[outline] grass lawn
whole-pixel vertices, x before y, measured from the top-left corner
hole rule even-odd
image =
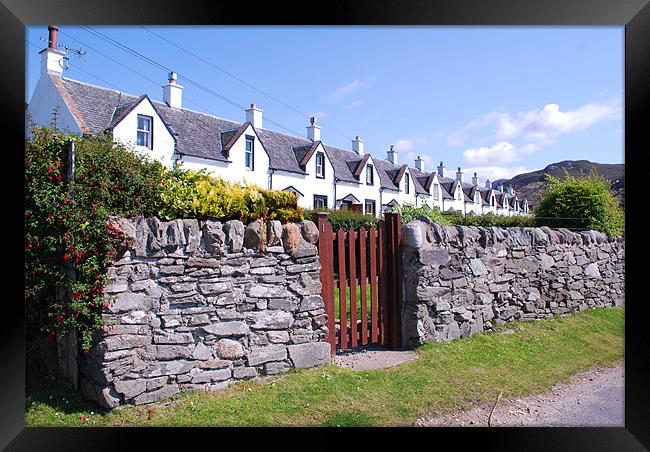
[[[517,397],[548,390],[551,386],[593,366],[613,364],[623,358],[624,334],[624,308],[597,308],[570,316],[539,321],[509,324],[508,329],[520,324],[524,328],[511,334],[479,334],[447,344],[428,344],[417,349],[420,358],[392,369],[369,371],[354,371],[330,365],[313,369],[295,370],[263,382],[251,381],[234,384],[226,390],[208,393],[180,394],[165,406],[131,406],[107,412],[99,410],[96,405],[85,402],[75,393],[43,388],[28,395],[26,401],[26,426],[287,426],[291,425],[364,426],[412,425],[417,417],[433,410],[442,411],[468,407],[472,402],[493,401],[501,390],[504,397]]]
[[[340,289],[335,286],[334,291],[335,319],[340,320]],[[362,320],[361,313],[362,309],[361,302],[361,285],[356,285],[356,303],[357,319]],[[371,318],[371,287],[369,283],[366,287],[366,297],[368,322]],[[346,289],[346,316],[347,324],[350,325],[350,304],[351,306],[350,297],[351,291],[349,285]],[[379,286],[376,290],[379,291]]]

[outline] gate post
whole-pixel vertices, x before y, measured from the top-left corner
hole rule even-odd
[[[330,344],[332,356],[336,354],[336,334],[334,304],[334,271],[333,240],[334,240],[332,227],[328,220],[329,212],[314,212],[313,218],[319,231],[318,245],[319,259],[321,266],[320,274],[321,286],[321,296],[324,302],[325,310],[327,314],[328,337],[327,342]]]
[[[387,291],[389,299],[388,325],[388,344],[391,349],[397,349],[401,347],[401,331],[402,289],[403,273],[402,269],[401,230],[401,214],[397,212],[385,214],[386,220],[386,238],[388,281],[389,286]]]

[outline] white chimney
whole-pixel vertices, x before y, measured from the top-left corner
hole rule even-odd
[[[504,188],[502,183],[500,183],[498,187],[498,191],[501,193],[503,193],[504,192]]]
[[[50,25],[48,28],[49,34],[48,43],[48,47],[39,52],[41,56],[41,76],[49,74],[59,76],[63,75],[65,52],[58,49],[58,41],[57,43],[58,29],[56,26]]]
[[[394,145],[390,145],[390,148],[388,152],[387,150],[387,160],[395,164],[397,163],[397,151],[394,150]]]
[[[255,128],[262,128],[262,114],[263,110],[258,108],[255,103],[252,103],[249,109],[245,110],[246,112],[246,122],[249,122]]]
[[[320,127],[316,124],[317,122],[317,118],[315,117],[311,117],[310,120],[310,126],[307,127],[307,138],[315,142],[320,140]]]
[[[162,86],[163,90],[163,101],[172,108],[178,109],[182,108],[182,94],[183,86],[176,84],[177,74],[174,72],[170,72],[168,78],[168,84]]]
[[[444,177],[444,170],[445,168],[442,161],[440,161],[440,163],[438,167],[437,168],[437,172],[439,177]]]
[[[422,172],[424,172],[424,162],[419,155],[416,160],[415,158],[415,168]]]
[[[474,186],[478,186],[479,184],[479,179],[476,172],[475,171],[472,179],[472,183]]]
[[[487,178],[485,185],[486,188],[488,189],[492,189],[492,182],[488,179]]]
[[[507,188],[507,193],[510,195],[514,195],[514,190],[512,186],[513,185],[509,185]]]
[[[459,166],[456,175],[456,179],[461,182],[463,182],[463,174],[461,170],[461,166],[460,168]]]
[[[361,140],[359,136],[355,136],[357,137],[352,141],[352,150],[358,154],[359,155],[363,155],[364,153],[364,143],[362,139]]]

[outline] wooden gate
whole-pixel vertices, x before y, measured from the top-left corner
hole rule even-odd
[[[333,355],[339,350],[375,343],[394,349],[401,346],[402,264],[400,245],[401,237],[401,218],[399,213],[387,213],[384,220],[379,221],[377,228],[354,230],[339,230],[335,232],[327,219],[328,213],[317,212],[314,219],[319,230],[319,252],[321,267],[322,296],[328,318],[329,341]]]

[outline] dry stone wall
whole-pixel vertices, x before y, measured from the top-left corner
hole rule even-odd
[[[155,218],[114,219],[126,236],[121,258],[108,270],[112,282],[105,288],[104,318],[107,326],[91,350],[83,355],[80,370],[80,385],[85,396],[109,408],[126,403],[140,404],[152,402],[169,397],[183,390],[220,389],[233,381],[282,372],[290,368],[307,368],[327,363],[330,359],[330,347],[327,343],[327,318],[321,296],[320,265],[316,245],[318,230],[312,221],[282,225],[276,221],[264,223],[257,221],[246,226],[237,220],[225,222],[186,220],[162,222]]]
[[[620,237],[611,237],[595,231],[573,232],[566,229],[534,228],[514,228],[443,226],[433,223],[423,217],[406,225],[403,230],[404,296],[402,315],[403,345],[411,346],[433,341],[444,342],[480,332],[491,331],[507,322],[517,320],[531,320],[581,311],[594,306],[617,306],[624,303],[624,240]]]

